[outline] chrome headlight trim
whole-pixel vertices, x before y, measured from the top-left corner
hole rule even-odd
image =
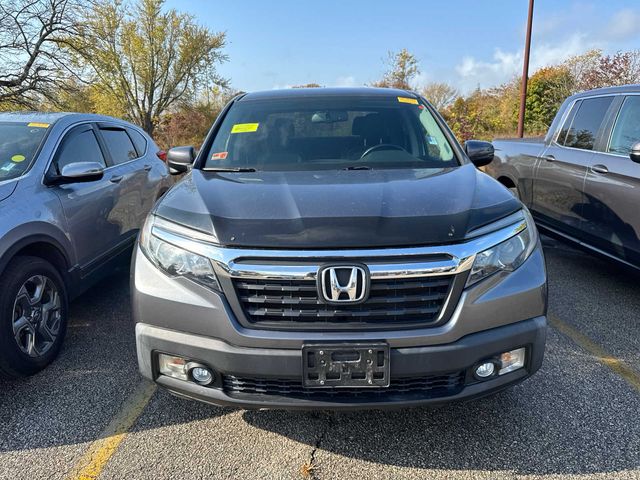
[[[356,259],[367,264],[372,278],[385,279],[432,276],[453,275],[465,272],[471,269],[478,254],[511,238],[528,228],[527,212],[520,211],[493,224],[483,228],[487,233],[462,243],[448,245],[406,248],[352,249],[332,250],[282,250],[224,247],[217,244],[217,238],[159,218],[149,227],[149,233],[165,242],[192,253],[208,258],[227,276],[238,278],[244,277],[282,279],[315,279],[322,259],[345,261]],[[309,259],[310,262],[295,262]]]
[[[533,219],[525,207],[522,211],[524,220],[517,228],[514,235],[494,245],[487,249],[477,253],[467,280],[467,286],[470,286],[500,271],[513,271],[523,264],[535,249],[538,242],[538,234]]]
[[[182,234],[190,231],[184,227],[167,222],[151,214],[147,218],[140,233],[139,244],[144,255],[161,271],[171,277],[184,277],[213,290],[221,292],[221,287],[210,259],[173,242],[168,241],[157,233],[157,226],[172,227],[178,227],[182,229]]]

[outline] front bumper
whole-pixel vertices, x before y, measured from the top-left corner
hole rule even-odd
[[[157,352],[178,355],[208,366],[215,370],[219,379],[235,378],[264,379],[267,383],[290,384],[302,381],[302,358],[300,349],[238,347],[217,339],[167,329],[143,323],[136,324],[136,335],[138,359],[142,374],[178,395],[218,405],[252,408],[317,409],[352,409],[428,405],[475,398],[489,394],[521,381],[536,372],[542,364],[546,334],[546,316],[540,316],[512,324],[468,335],[453,343],[410,348],[391,348],[390,357],[391,381],[416,378],[458,378],[447,388],[405,392],[393,388],[388,395],[384,389],[359,393],[335,390],[328,394],[316,390],[311,393],[286,395],[279,393],[245,393],[236,391],[229,387],[230,383],[221,380],[211,388],[161,375],[157,371]],[[527,356],[524,368],[480,382],[474,379],[471,373],[472,367],[480,361],[520,347],[527,347]]]

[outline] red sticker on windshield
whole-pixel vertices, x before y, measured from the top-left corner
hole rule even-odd
[[[218,153],[213,153],[211,157],[212,160],[223,160],[227,158],[228,154],[228,152],[216,152]]]

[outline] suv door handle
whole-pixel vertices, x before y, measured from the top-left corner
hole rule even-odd
[[[592,172],[600,174],[606,174],[610,171],[608,169],[605,165],[599,164],[591,166],[591,170]]]
[[[542,157],[542,158],[547,161],[552,162],[556,160],[554,156],[552,155],[546,155]]]
[[[144,170],[148,172],[149,171],[153,168],[152,167],[150,164],[145,164],[143,168],[144,168]]]
[[[115,183],[119,183],[123,178],[123,176],[121,175],[114,175],[110,178],[110,182]]]

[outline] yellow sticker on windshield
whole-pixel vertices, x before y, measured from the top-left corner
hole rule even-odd
[[[11,158],[12,161],[18,163],[23,161],[27,158],[23,155],[13,155]]]
[[[241,133],[256,132],[259,126],[259,123],[245,123],[241,124],[234,124],[231,130],[231,133]]]
[[[27,124],[28,127],[47,128],[51,125],[47,123],[32,122]]]
[[[418,105],[418,100],[414,98],[404,97],[397,97],[398,101],[401,103],[406,103],[411,104]]]

